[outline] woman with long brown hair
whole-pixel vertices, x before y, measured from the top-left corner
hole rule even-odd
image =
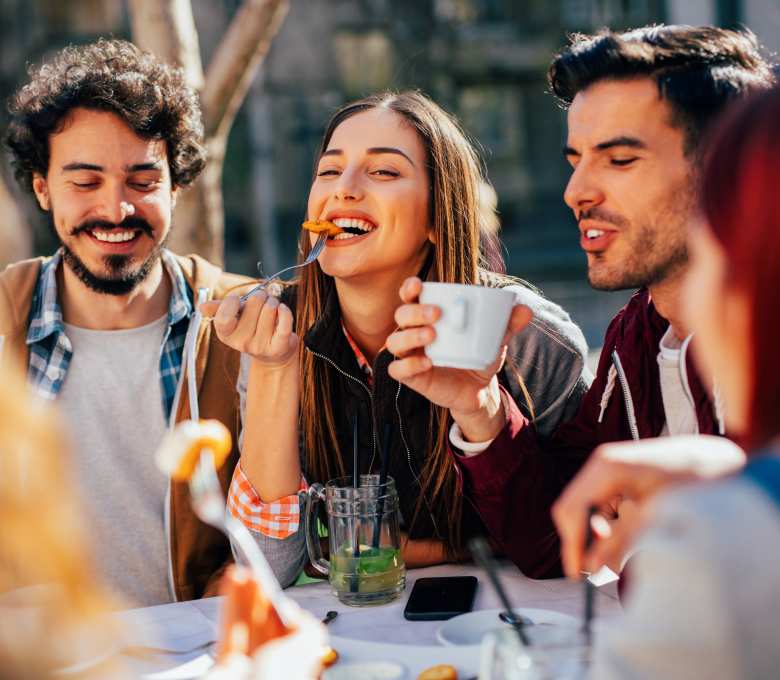
[[[480,211],[479,189],[483,176],[478,155],[455,120],[422,93],[380,94],[345,106],[332,117],[325,132],[308,201],[308,219],[327,219],[344,229],[344,233],[328,239],[324,252],[278,300],[263,293],[252,296],[242,309],[236,296],[204,308],[205,313],[215,315],[215,328],[222,341],[243,352],[243,370],[239,385],[244,408],[242,460],[236,474],[245,492],[246,507],[233,510],[251,524],[253,512],[268,519],[266,503],[282,499],[277,508],[298,510],[294,496],[302,480],[322,482],[352,472],[352,421],[357,415],[363,474],[378,467],[381,435],[389,424],[392,434],[389,471],[396,481],[407,540],[403,554],[408,566],[420,566],[458,558],[468,537],[483,532],[477,509],[465,503],[448,444],[450,414],[391,379],[386,369],[394,357],[385,349],[385,340],[395,329],[400,285],[409,275],[432,281],[505,287],[511,286],[520,301],[532,309],[534,319],[509,348],[509,369],[501,370],[501,383],[544,436],[574,411],[588,384],[584,337],[565,312],[526,285],[482,268],[489,230],[483,228],[484,211]],[[500,394],[486,390],[477,402],[462,406],[503,412]],[[306,257],[315,237],[306,232],[301,234],[300,257]],[[266,529],[281,538],[290,534],[267,520]]]

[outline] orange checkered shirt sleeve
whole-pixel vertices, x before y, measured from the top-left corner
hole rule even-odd
[[[249,529],[272,538],[285,539],[297,532],[300,525],[300,508],[297,494],[290,495],[269,503],[263,502],[244,473],[239,462],[235,468],[228,496],[227,507],[231,515],[239,520]],[[304,490],[308,488],[306,481],[302,478],[299,490]]]

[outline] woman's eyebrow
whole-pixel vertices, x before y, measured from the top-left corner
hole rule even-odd
[[[401,150],[397,148],[391,147],[375,147],[367,149],[367,153],[372,155],[379,154],[394,154],[399,155],[403,157],[413,166],[415,165],[411,158],[405,153]]]
[[[371,155],[386,154],[395,154],[404,157],[414,168],[415,164],[409,156],[400,149],[393,147],[374,147],[367,149],[366,153]],[[343,150],[339,149],[329,149],[321,154],[321,158],[327,156],[336,156],[343,155]]]

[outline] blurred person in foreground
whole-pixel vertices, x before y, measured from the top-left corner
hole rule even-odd
[[[25,366],[28,382],[41,397],[55,401],[78,444],[67,462],[82,499],[99,567],[108,584],[125,599],[141,606],[197,598],[214,591],[218,574],[231,559],[230,543],[220,532],[200,522],[192,511],[187,484],[169,480],[158,470],[152,457],[168,427],[191,416],[181,354],[189,330],[197,335],[195,365],[200,417],[221,420],[238,442],[239,403],[234,391],[240,356],[217,339],[207,324],[189,329],[198,298],[222,297],[225,291],[245,279],[224,273],[198,256],[177,257],[166,248],[177,196],[195,180],[206,163],[198,95],[185,84],[182,73],[125,41],[101,40],[95,43],[63,49],[31,73],[29,80],[9,101],[11,120],[6,139],[18,180],[48,215],[61,245],[53,256],[12,264],[0,276],[0,362],[14,357]],[[276,558],[281,543],[253,533],[284,585],[295,579],[299,566]],[[227,492],[238,457],[237,445],[219,474],[223,492]]]
[[[588,505],[603,503],[620,488],[640,504],[645,530],[640,536],[632,563],[632,584],[626,596],[626,616],[596,639],[594,678],[701,678],[724,679],[777,677],[780,659],[776,621],[780,592],[780,359],[777,349],[778,324],[776,296],[780,285],[780,200],[777,193],[780,170],[780,88],[776,88],[735,109],[717,133],[703,175],[702,194],[703,222],[690,230],[691,263],[683,291],[683,319],[699,340],[694,357],[703,376],[717,375],[724,400],[727,425],[749,451],[747,467],[728,479],[682,487],[654,497],[657,490],[738,467],[739,459],[717,447],[710,451],[704,439],[686,452],[686,464],[668,460],[665,442],[609,444],[598,450],[553,509],[563,541],[564,562],[568,575],[577,577],[582,566],[593,569],[633,536],[625,528],[616,535],[602,529],[592,551],[582,555]]]
[[[92,561],[91,546],[77,505],[66,460],[63,456],[63,433],[51,406],[31,395],[20,374],[6,366],[0,386],[0,679],[7,680],[51,677],[55,670],[94,659],[96,664],[79,676],[92,678],[117,677],[118,669],[105,662],[106,654],[115,651],[114,641],[119,632],[104,616],[115,605],[102,589]]]
[[[568,136],[564,152],[573,169],[563,197],[578,221],[581,246],[587,255],[589,282],[599,290],[639,289],[607,328],[596,377],[574,417],[561,425],[551,438],[545,437],[513,405],[508,418],[499,421],[486,409],[472,413],[468,422],[451,409],[455,424],[450,438],[456,451],[461,440],[468,441],[470,454],[457,456],[467,496],[474,502],[493,537],[526,575],[561,575],[560,546],[550,512],[551,505],[599,443],[674,435],[725,434],[723,415],[717,395],[703,384],[687,352],[693,337],[679,310],[681,285],[688,263],[686,231],[695,214],[703,135],[728,104],[754,90],[770,87],[773,77],[752,33],[708,27],[650,26],[618,34],[608,30],[593,36],[579,35],[554,60],[548,73],[552,90],[568,111]],[[400,290],[404,302],[395,315],[401,329],[388,338],[388,347],[398,358],[388,369],[393,377],[442,406],[449,407],[454,397],[500,388],[490,373],[433,368],[421,349],[435,335],[425,315],[432,312],[427,306],[416,304],[421,282],[412,278]],[[612,518],[630,516],[631,504],[614,499],[602,510]],[[493,438],[474,441],[472,432],[490,433]]]
[[[72,676],[87,680],[130,678],[116,657],[123,643],[123,631],[109,613],[123,605],[103,587],[93,560],[94,552],[78,499],[73,490],[73,475],[68,463],[69,449],[61,420],[51,405],[33,394],[13,365],[5,367],[0,388],[0,680],[25,680]],[[245,569],[228,568],[219,586],[224,597],[214,678],[260,680],[282,677],[317,678],[327,637],[320,621],[294,606],[291,629],[284,626],[258,584]]]

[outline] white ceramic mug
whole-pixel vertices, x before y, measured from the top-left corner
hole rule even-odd
[[[434,326],[436,333],[436,339],[424,349],[435,366],[477,370],[484,370],[496,359],[516,298],[514,292],[504,289],[490,288],[482,286],[447,283],[425,282],[419,299],[422,304],[436,305],[441,308],[441,316]]]

